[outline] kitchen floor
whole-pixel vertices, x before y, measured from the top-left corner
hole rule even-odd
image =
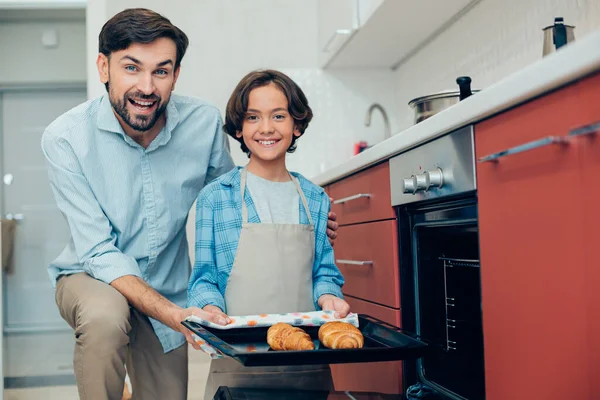
[[[72,356],[74,338],[72,332],[62,332],[58,333],[7,335],[4,338],[4,369],[5,381],[4,398],[8,400],[30,400],[42,398],[46,400],[77,400],[78,396],[73,373]],[[189,373],[188,400],[199,400],[203,398],[210,359],[205,354],[190,347],[189,356]]]

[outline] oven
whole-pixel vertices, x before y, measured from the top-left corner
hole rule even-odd
[[[403,366],[405,395],[409,399],[485,400],[485,387],[477,206],[472,127],[466,127],[401,154],[390,160],[392,202],[398,215],[402,319],[402,330],[415,333],[440,350],[416,360],[405,361]]]

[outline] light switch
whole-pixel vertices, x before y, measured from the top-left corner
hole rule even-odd
[[[53,48],[58,46],[58,33],[56,29],[47,29],[49,30],[45,30],[42,34],[42,43],[45,48]]]

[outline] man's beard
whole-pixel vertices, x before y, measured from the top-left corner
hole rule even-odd
[[[145,95],[139,92],[128,93],[127,91],[121,100],[115,98],[109,89],[109,98],[112,106],[115,111],[128,126],[137,131],[144,132],[148,131],[153,128],[155,124],[165,111],[169,100],[163,104],[161,97],[156,95]],[[146,115],[131,115],[127,108],[127,104],[130,98],[140,100],[157,102],[157,106],[153,114]]]

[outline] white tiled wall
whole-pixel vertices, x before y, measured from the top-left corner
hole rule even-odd
[[[542,52],[543,35],[541,29],[553,23],[555,17],[564,17],[566,24],[575,25],[575,38],[580,38],[593,31],[600,29],[600,0],[482,0],[466,14],[434,40],[399,67],[396,71],[396,100],[399,112],[396,116],[399,129],[404,129],[412,125],[413,115],[407,103],[413,98],[447,89],[456,89],[455,78],[462,75],[470,76],[473,80],[473,87],[482,89],[517,71],[541,58]]]
[[[97,36],[104,21],[126,7],[146,7],[161,13],[186,32],[190,40],[190,45],[183,61],[181,74],[175,90],[179,93],[204,98],[220,108],[223,115],[227,100],[238,81],[250,70],[258,68],[272,68],[279,69],[290,75],[304,89],[315,114],[313,121],[299,143],[298,150],[289,157],[289,168],[311,177],[348,159],[352,154],[354,142],[362,139],[373,145],[383,139],[383,125],[381,116],[374,113],[370,129],[364,126],[365,113],[372,102],[380,102],[391,114],[393,110],[393,93],[394,75],[391,70],[325,71],[318,68],[317,51],[317,0],[259,0],[245,1],[199,0],[195,1],[173,0],[167,3],[161,0],[95,0],[88,10],[88,48],[97,48]],[[98,80],[95,65],[89,63],[88,76],[91,97],[103,93],[103,86],[93,84]],[[237,142],[231,140],[233,158],[239,164],[247,163],[247,156],[240,151]],[[393,129],[396,122],[391,117]]]
[[[314,67],[310,68],[279,68],[297,82],[304,92],[314,113],[313,119],[305,133],[298,141],[296,152],[287,155],[287,169],[301,173],[310,178],[348,160],[353,155],[353,143],[357,141],[365,141],[371,145],[375,144],[384,139],[384,125],[382,116],[376,110],[373,114],[369,128],[364,125],[366,112],[372,102],[378,102],[388,111],[392,133],[395,129],[393,92],[394,76],[390,70],[336,71],[325,71]],[[191,209],[187,229],[191,259],[194,260],[195,209]],[[237,141],[230,139],[232,155],[237,165],[244,165],[248,160],[246,154],[241,151]],[[224,101],[219,106],[224,114]]]
[[[315,115],[304,137],[300,139],[297,151],[288,158],[288,167],[309,177],[314,176],[352,157],[353,142],[363,140],[373,145],[383,139],[384,127],[381,116],[375,113],[370,128],[364,126],[365,113],[372,102],[380,102],[393,116],[394,94],[394,73],[390,70],[324,71],[318,68],[317,51],[317,0],[258,0],[246,1],[198,0],[194,1],[174,0],[167,2],[160,0],[93,0],[88,8],[88,58],[92,57],[97,44],[97,36],[104,22],[120,10],[130,7],[147,7],[163,14],[187,33],[191,44],[183,61],[181,74],[175,90],[179,93],[204,98],[224,111],[227,100],[238,81],[250,70],[258,68],[276,68],[288,74],[304,89]],[[89,92],[90,98],[103,93],[103,86],[95,83],[98,79],[94,64],[88,66]],[[233,157],[238,164],[247,163],[247,157],[239,149],[238,143],[232,139],[231,144]],[[194,213],[192,209],[188,226],[188,235],[193,242]],[[394,130],[395,121],[390,118]]]
[[[190,37],[190,46],[177,87],[177,92],[202,97],[224,110],[227,99],[239,79],[247,72],[256,68],[276,68],[288,73],[303,88],[315,113],[314,119],[298,146],[298,150],[287,159],[289,168],[311,177],[352,157],[353,143],[363,139],[373,145],[383,139],[383,125],[381,116],[374,113],[372,128],[364,127],[365,112],[372,102],[380,102],[388,112],[393,132],[400,132],[413,124],[413,114],[407,103],[412,98],[455,87],[455,77],[462,75],[472,76],[474,88],[483,88],[541,58],[542,46],[542,28],[552,23],[555,16],[562,16],[568,24],[575,25],[577,39],[600,27],[600,0],[482,0],[443,33],[413,55],[395,70],[320,70],[317,63],[317,2],[322,0],[262,0],[242,1],[202,0],[193,1],[181,0],[95,0],[88,6],[88,59],[97,43],[97,34],[105,20],[123,8],[141,6],[161,12],[182,28]],[[90,95],[101,94],[103,87],[92,83],[98,76],[91,62],[88,66]],[[232,141],[232,152],[237,164],[248,161],[236,142]],[[194,212],[187,229],[193,241]]]
[[[298,83],[305,93],[314,114],[313,119],[305,133],[299,140],[297,150],[287,158],[288,168],[301,173],[310,178],[345,161],[353,155],[353,143],[357,141],[367,141],[371,146],[384,139],[384,125],[382,116],[376,110],[372,115],[370,128],[364,125],[366,112],[372,102],[379,102],[386,108],[389,114],[393,113],[393,93],[390,89],[393,84],[393,74],[386,70],[350,71],[324,71],[316,68],[294,69],[281,69]],[[240,152],[233,151],[234,159],[240,164],[247,161],[247,157]],[[237,142],[232,142],[232,147],[238,147]],[[396,121],[390,121],[393,127]]]

